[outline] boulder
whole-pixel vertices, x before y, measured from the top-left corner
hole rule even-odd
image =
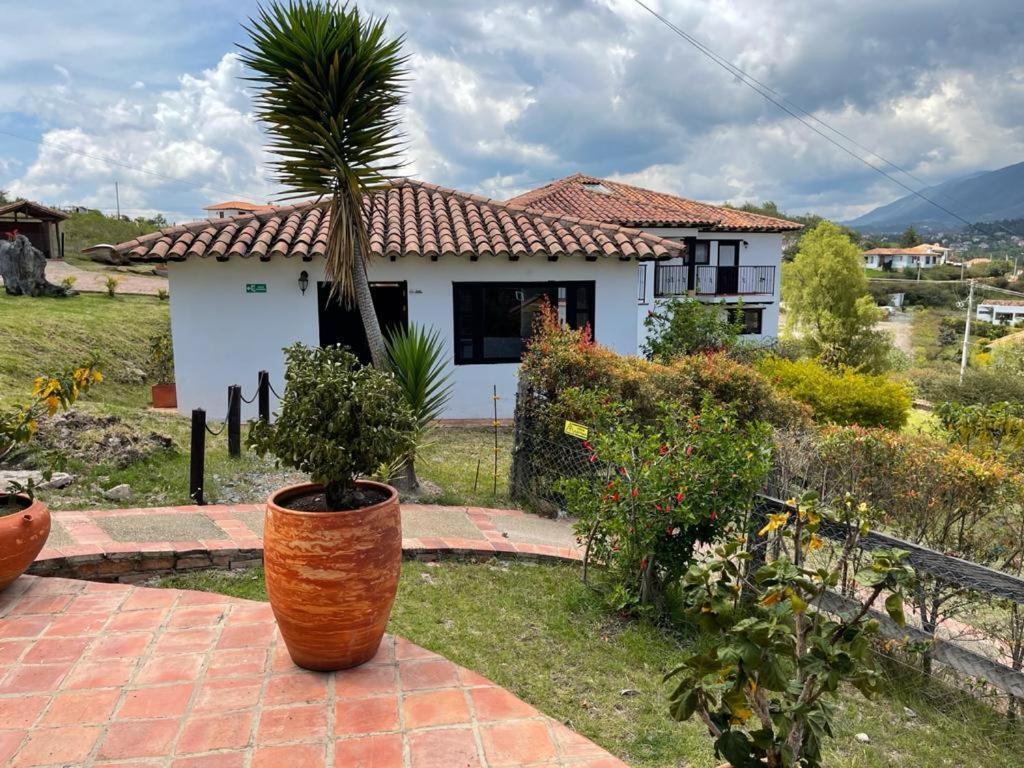
[[[61,296],[72,295],[76,292],[48,282],[45,277],[46,258],[43,252],[33,246],[26,236],[18,234],[11,239],[0,239],[0,276],[3,280],[6,293],[10,295],[43,296]]]
[[[132,498],[133,494],[133,490],[129,484],[119,484],[103,492],[103,496],[109,500],[118,501],[126,501]]]

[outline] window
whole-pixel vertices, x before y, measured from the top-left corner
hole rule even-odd
[[[700,265],[706,265],[710,263],[710,241],[705,241],[695,240],[692,245],[693,253],[693,263]]]
[[[718,252],[718,265],[721,267],[735,267],[739,265],[739,243],[736,241],[719,241]]]
[[[560,320],[575,328],[594,324],[594,282],[568,282],[564,283],[453,283],[453,294],[455,342],[455,364],[470,364],[519,362],[524,344],[531,334],[535,317],[546,298],[557,310]]]
[[[745,307],[741,309],[735,308],[728,309],[728,314],[729,322],[735,324],[740,324],[740,334],[761,334],[763,325],[763,308],[749,308]]]

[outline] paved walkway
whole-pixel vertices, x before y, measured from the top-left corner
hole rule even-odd
[[[66,262],[57,260],[47,262],[46,277],[52,283],[59,285],[65,277],[71,276],[75,277],[74,290],[85,292],[107,292],[106,279],[110,274],[118,279],[117,293],[134,294],[156,295],[159,290],[168,290],[168,278],[152,275],[141,275],[120,271],[112,267],[102,271],[94,270],[86,270]]]
[[[136,581],[154,573],[202,567],[243,565],[257,562],[261,555],[264,504],[222,505],[53,512],[50,538],[30,572],[38,574],[112,580]],[[550,520],[516,510],[497,510],[481,508],[402,504],[403,550],[411,557],[428,557],[441,554],[502,555],[540,559],[580,559],[580,553],[569,521]]]
[[[625,764],[482,677],[402,639],[389,637],[369,664],[342,673],[314,673],[296,668],[288,657],[267,604],[190,591],[24,576],[0,594],[0,764],[14,768],[61,766],[201,768],[305,768],[322,765],[337,768],[625,768]]]

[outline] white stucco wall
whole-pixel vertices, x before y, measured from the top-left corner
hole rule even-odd
[[[171,319],[179,412],[186,413],[201,406],[211,420],[225,417],[228,385],[241,384],[245,398],[254,395],[258,370],[268,369],[272,385],[281,392],[284,370],[282,348],[298,340],[313,347],[319,343],[316,281],[323,279],[323,262],[278,258],[268,261],[234,258],[225,263],[195,258],[169,264]],[[370,265],[370,281],[407,281],[409,322],[437,328],[445,344],[454,387],[446,418],[490,418],[492,414],[492,384],[498,387],[499,418],[509,418],[513,413],[518,364],[454,365],[452,351],[454,329],[452,282],[593,280],[595,284],[595,334],[597,341],[624,355],[637,353],[636,263],[606,258],[593,263],[580,259],[523,259],[517,262],[486,257],[477,262],[454,258],[429,259],[406,258],[394,262],[376,261]],[[301,270],[309,272],[310,286],[303,296],[297,285]],[[246,283],[266,283],[266,294],[246,294]],[[243,419],[255,416],[256,403],[242,405]]]
[[[652,228],[646,231],[665,237],[679,238],[696,236],[700,240],[711,240],[709,265],[718,266],[717,240],[740,240],[739,266],[775,266],[775,285],[773,295],[748,295],[741,297],[745,306],[763,308],[762,334],[752,334],[741,337],[747,340],[767,342],[777,337],[779,332],[779,304],[781,292],[782,236],[778,233],[755,233],[697,232],[691,230]],[[638,305],[637,348],[641,349],[647,338],[647,333],[643,321],[649,311],[656,310],[657,306],[667,300],[655,300],[654,295],[654,263],[642,265],[647,271],[645,283],[646,291],[645,302]],[[731,304],[740,301],[737,297],[699,296],[700,301],[711,302],[724,301]],[[681,258],[661,262],[667,265],[683,263]]]

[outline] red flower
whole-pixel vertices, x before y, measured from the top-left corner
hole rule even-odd
[[[620,501],[619,500],[619,493],[616,491],[612,496],[613,500],[616,502]]]
[[[676,499],[677,503],[682,502],[684,496],[682,492],[678,492],[676,495]]]
[[[589,458],[589,462],[591,463],[595,463],[597,458],[595,454],[591,454]]]
[[[582,444],[585,450],[590,451],[594,450],[593,449],[592,444],[588,441],[584,440]]]
[[[659,455],[665,455],[668,451],[667,445],[662,445],[660,446],[659,451]]]
[[[716,510],[712,510],[710,514],[710,518],[712,521],[716,520],[717,516]]]
[[[610,489],[614,488],[615,483],[614,481],[610,481],[607,485],[607,488]]]
[[[631,496],[635,498],[639,495],[639,491],[635,486],[631,491]]]
[[[687,457],[691,456],[694,450],[694,446],[692,445],[688,445],[686,449],[686,455]]]
[[[662,509],[661,505],[656,503],[655,505],[655,509],[658,511],[661,511]]]

